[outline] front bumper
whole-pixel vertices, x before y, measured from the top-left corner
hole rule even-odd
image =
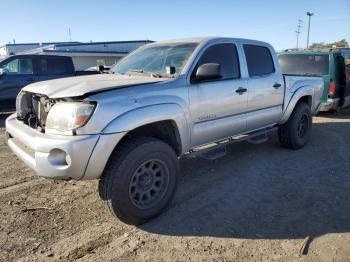
[[[6,119],[6,139],[9,146],[14,153],[24,162],[41,176],[60,179],[73,179],[78,180],[84,178],[85,173],[89,173],[87,179],[92,179],[97,178],[101,175],[111,153],[116,145],[122,137],[123,133],[104,135],[97,134],[91,135],[68,136],[62,135],[51,135],[42,133],[26,125],[22,122],[17,120],[15,113]]]

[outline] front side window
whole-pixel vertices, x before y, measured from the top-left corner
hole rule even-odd
[[[274,64],[270,51],[267,47],[247,44],[243,46],[247,63],[249,75],[250,77],[254,77],[267,75],[272,73],[275,71]]]
[[[151,75],[156,74],[163,77],[172,77],[178,75],[186,64],[190,56],[193,52],[197,45],[198,44],[193,43],[189,43],[185,44],[176,44],[152,46],[148,47],[142,48],[129,55],[122,60],[114,66],[111,70],[112,73],[125,74],[140,74]],[[172,67],[172,72],[170,73],[169,68]]]
[[[7,74],[33,74],[32,58],[19,58],[17,59],[12,60],[3,66],[3,68]]]
[[[239,60],[235,44],[218,44],[210,47],[205,50],[198,62],[196,68],[193,72],[196,72],[197,68],[202,65],[208,63],[215,63],[220,65],[221,72],[222,78],[219,80],[223,80],[239,78],[240,74]]]
[[[39,59],[38,68],[38,73],[41,75],[60,75],[68,73],[67,63],[65,62],[66,60],[65,59],[57,58],[41,58]]]

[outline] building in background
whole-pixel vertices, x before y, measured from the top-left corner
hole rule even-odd
[[[141,46],[153,42],[148,40],[139,40],[137,41],[122,41],[100,42],[94,42],[84,43],[76,42],[43,44],[35,46],[35,44],[26,44],[26,47],[33,46],[20,51],[14,52],[15,49],[11,49],[13,54],[38,54],[70,56],[73,60],[76,70],[85,70],[92,67],[96,67],[100,65],[107,66],[111,66],[132,51]],[[16,44],[19,46],[25,44]],[[12,43],[7,46],[13,45]],[[11,53],[7,53],[8,56]]]
[[[36,48],[49,46],[59,44],[64,44],[68,42],[50,42],[48,43],[26,43],[12,44],[10,43],[0,47],[0,57],[3,56],[7,56],[28,50]],[[72,42],[75,43],[79,43],[77,42]]]

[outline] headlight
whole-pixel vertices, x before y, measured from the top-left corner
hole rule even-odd
[[[50,110],[47,117],[45,128],[48,129],[53,129],[61,131],[66,131],[73,130],[82,126],[86,124],[92,114],[94,110],[95,106],[94,104],[85,103],[81,102],[59,102],[54,105]]]

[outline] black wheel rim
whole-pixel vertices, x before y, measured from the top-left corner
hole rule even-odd
[[[303,114],[300,119],[298,123],[297,130],[297,134],[300,139],[304,138],[307,133],[309,126],[309,119],[307,114]]]
[[[164,162],[158,159],[154,159],[152,160],[148,160],[144,162],[137,168],[132,177],[130,182],[129,189],[129,196],[132,202],[137,208],[144,209],[150,208],[160,202],[166,192],[168,187],[170,174],[169,175],[169,170]]]

